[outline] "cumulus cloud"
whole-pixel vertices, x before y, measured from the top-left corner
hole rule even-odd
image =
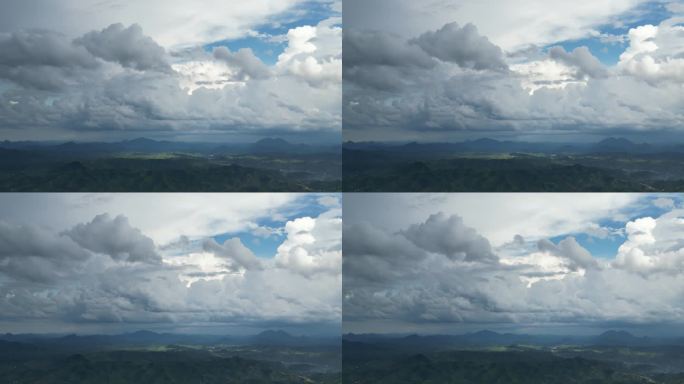
[[[598,267],[598,263],[588,251],[578,243],[576,239],[570,236],[562,240],[557,245],[547,239],[543,239],[538,242],[538,247],[540,251],[549,253],[568,260],[570,269],[575,270],[579,268],[589,269]]]
[[[426,32],[412,41],[432,56],[444,61],[453,62],[462,67],[480,70],[485,69],[506,70],[507,66],[503,59],[503,52],[499,47],[493,44],[485,37],[480,35],[475,25],[469,23],[462,27],[455,23],[448,23],[438,30]]]
[[[124,67],[132,68],[143,71],[147,70],[170,71],[170,67],[166,60],[166,51],[152,39],[144,34],[140,25],[134,24],[126,28],[123,24],[118,23],[111,25],[103,30],[90,32],[75,40],[75,44],[83,46],[94,56],[107,61],[117,62]]]
[[[102,214],[95,217],[91,222],[78,225],[65,233],[71,239],[86,249],[95,252],[106,254],[116,260],[122,260],[130,262],[142,262],[156,264],[161,263],[161,258],[153,241],[138,229],[131,226],[127,218],[121,215],[114,218],[107,214]]]
[[[614,262],[615,267],[648,276],[655,274],[679,274],[684,273],[684,243],[679,237],[684,228],[684,212],[680,209],[672,209],[658,218],[644,217],[628,222],[626,226],[627,241],[620,246]]]
[[[338,215],[331,214],[319,216],[318,218],[304,217],[289,221],[285,224],[286,240],[278,247],[275,259],[276,265],[307,277],[312,278],[319,274],[339,275],[341,271],[342,255],[340,234],[342,230],[342,218]]]
[[[395,232],[367,222],[346,219],[344,231],[344,272],[345,319],[378,318],[393,321],[406,321],[422,323],[436,321],[462,321],[466,314],[460,309],[473,308],[487,298],[475,287],[491,278],[479,273],[491,268],[496,271],[498,258],[493,252],[488,241],[474,230],[466,226],[461,218],[438,213],[430,216],[424,221]]]
[[[684,28],[681,24],[682,17],[675,17],[664,21],[657,26],[649,24],[630,29],[628,35],[630,46],[621,54],[618,66],[623,72],[654,84],[664,81],[674,81],[679,82],[684,81],[684,46],[682,39]]]
[[[465,225],[461,217],[454,215],[448,217],[441,212],[430,216],[424,223],[414,224],[401,233],[419,247],[431,252],[439,253],[456,260],[488,262],[499,260],[492,251],[489,241],[480,235],[473,229]]]
[[[216,59],[224,61],[228,64],[237,68],[239,72],[238,79],[242,80],[246,80],[250,78],[258,79],[270,77],[271,73],[269,69],[261,60],[256,57],[250,48],[242,48],[236,52],[232,52],[226,47],[219,47],[213,50],[213,54]]]
[[[419,47],[395,35],[379,31],[363,31],[345,30],[343,39],[344,63],[344,81],[357,87],[376,89],[382,91],[397,91],[415,82],[421,75],[420,69],[430,69],[436,66],[437,62]],[[352,91],[349,87],[345,92],[344,96],[357,102],[356,97],[363,95]],[[347,108],[344,112],[352,112]],[[346,116],[344,121],[349,121]]]
[[[309,84],[315,87],[329,86],[341,82],[342,76],[342,37],[341,18],[333,17],[322,21],[315,26],[303,26],[291,29],[287,34],[287,47],[278,57],[276,68],[283,73],[295,76],[305,80]]]
[[[431,68],[437,64],[431,58],[415,44],[409,44],[399,36],[379,31],[366,31],[346,30],[344,34],[343,46],[344,52],[345,69],[367,65],[371,65],[395,67],[400,67],[404,66],[408,67]]]
[[[43,90],[52,90],[59,89],[71,83],[80,70],[88,71],[97,68],[99,64],[91,54],[81,47],[73,44],[58,33],[39,30],[0,34],[0,49],[3,53],[0,63],[0,77],[11,81],[21,86]]]
[[[566,52],[564,48],[556,46],[549,49],[549,57],[570,66],[576,67],[578,71],[577,76],[581,78],[588,77],[597,78],[609,76],[606,69],[595,56],[594,57],[587,47],[580,47],[576,48],[571,52]]]
[[[261,264],[258,259],[249,248],[245,247],[239,238],[233,238],[226,240],[223,244],[219,244],[213,239],[209,239],[204,242],[203,247],[206,252],[211,252],[220,257],[228,259],[238,267],[246,269],[257,269],[261,268]]]
[[[14,279],[25,279],[36,282],[47,282],[64,276],[70,268],[76,268],[90,257],[90,253],[85,250],[67,236],[54,234],[34,226],[18,225],[6,222],[0,222],[0,271]]]

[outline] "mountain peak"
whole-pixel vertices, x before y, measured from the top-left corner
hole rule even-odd
[[[259,145],[266,145],[270,146],[281,145],[292,145],[289,142],[281,138],[264,138],[259,140],[254,144]]]
[[[635,143],[625,138],[620,138],[611,137],[604,139],[599,142],[598,145],[623,146],[630,146],[635,144]]]
[[[143,137],[141,137],[134,139],[126,141],[129,143],[136,143],[143,144],[156,143],[156,141],[155,140]]]
[[[499,336],[500,334],[496,332],[489,330],[481,330],[474,333],[473,334],[473,335],[478,336]]]
[[[626,331],[622,330],[609,330],[602,333],[599,337],[621,338],[633,338],[636,337],[632,334]]]
[[[258,337],[270,337],[289,338],[293,337],[292,335],[285,331],[281,330],[267,330],[255,335]]]
[[[139,330],[132,333],[131,334],[131,335],[136,336],[157,336],[158,334],[152,331],[146,330]]]
[[[473,140],[472,143],[481,144],[496,144],[501,142],[499,141],[494,139],[488,138],[478,138],[480,139]]]

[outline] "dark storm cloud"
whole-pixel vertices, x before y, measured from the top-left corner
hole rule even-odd
[[[494,257],[488,247],[477,234],[457,223],[458,218],[435,215],[425,222],[411,226],[402,232],[392,233],[366,223],[349,223],[345,225],[343,270],[344,321],[393,321],[420,324],[449,321],[458,322],[482,320],[505,319],[510,315],[503,310],[503,306],[492,293],[482,290],[481,286],[503,281],[500,277],[492,276],[497,270],[489,260],[465,261],[465,255],[489,258]],[[446,239],[436,239],[441,234]]]
[[[75,45],[63,36],[52,31],[33,30],[0,35],[0,78],[5,78],[21,86],[43,90],[55,90],[63,87],[71,82],[71,78],[78,77],[81,71],[93,70],[99,66],[98,61],[86,50],[82,47]]]
[[[386,137],[379,131],[377,139],[382,141],[399,140],[405,135],[401,132],[420,131],[435,131],[439,132],[477,130],[507,131],[512,129],[507,110],[509,105],[515,105],[529,96],[510,75],[501,50],[479,34],[474,26],[468,25],[462,28],[455,24],[448,24],[439,30],[427,32],[416,38],[406,39],[381,31],[345,31],[344,49],[344,80],[346,85],[344,93],[344,114],[345,128],[353,134],[355,129],[371,133],[375,129],[388,129]],[[505,92],[499,88],[505,84]]]
[[[261,264],[258,259],[250,249],[244,246],[244,245],[239,238],[232,238],[227,240],[223,244],[219,244],[213,239],[208,239],[203,244],[203,249],[207,252],[213,253],[217,256],[228,260],[235,269],[243,268],[247,270],[261,269]]]
[[[362,222],[344,227],[343,246],[344,257],[343,262],[345,272],[354,278],[370,282],[385,281],[391,281],[401,274],[404,268],[410,269],[411,265],[418,262],[426,257],[426,252],[415,245],[405,237],[399,234],[392,234],[375,227],[368,223]]]
[[[0,57],[0,65],[7,66],[21,66],[25,65],[34,66],[69,67],[75,67],[92,68],[97,66],[96,60],[83,48],[70,43],[61,35],[54,32],[39,30],[27,31],[0,35],[0,48],[3,53]]]
[[[356,31],[352,30],[344,32],[343,46],[345,67],[351,68],[359,66],[370,65],[397,67],[433,68],[437,63],[416,45],[410,44],[399,36],[394,35],[378,31]]]
[[[388,283],[401,280],[409,276],[418,277],[422,268],[417,268],[425,263],[442,265],[448,269],[457,269],[457,265],[465,270],[475,268],[479,265],[496,264],[498,257],[494,254],[488,241],[473,229],[464,225],[462,219],[457,216],[448,216],[441,213],[430,216],[425,222],[412,225],[398,233],[389,233],[368,223],[360,222],[344,226],[343,244],[345,277],[371,285],[380,282]]]
[[[397,234],[390,234],[365,222],[361,222],[354,225],[345,227],[345,234],[348,235],[343,237],[344,250],[351,258],[360,255],[383,255],[388,254],[397,259],[418,259],[423,257],[424,253],[406,238]]]
[[[238,69],[237,79],[244,80],[249,78],[260,79],[271,77],[271,72],[267,66],[257,57],[253,53],[252,49],[248,48],[241,48],[236,52],[232,52],[226,47],[219,47],[213,50],[213,55],[216,59],[224,61],[230,66]]]
[[[12,225],[4,222],[0,222],[0,271],[13,279],[26,280],[36,282],[47,282],[65,276],[69,270],[86,260],[90,257],[90,253],[82,248],[68,237],[61,235],[55,235],[49,232],[33,227]]]
[[[445,25],[440,30],[426,32],[413,41],[427,53],[441,60],[455,63],[462,67],[480,70],[488,69],[493,70],[506,70],[508,67],[504,60],[502,50],[497,46],[493,44],[485,37],[480,35],[476,27],[470,23],[461,28],[457,23],[450,23]]]
[[[76,261],[83,260],[89,257],[89,253],[85,251],[69,238],[64,236],[52,234],[34,227],[18,226],[3,222],[0,222],[0,256],[5,257],[29,257],[33,256],[48,259],[67,259]]]
[[[414,224],[401,233],[407,238],[418,246],[430,252],[434,252],[446,255],[450,259],[472,262],[495,262],[499,259],[492,251],[489,241],[480,235],[473,229],[464,224],[462,218],[454,215],[448,217],[441,212],[430,216],[424,223]]]
[[[166,61],[166,51],[149,37],[144,35],[142,28],[135,23],[127,28],[122,24],[116,23],[100,31],[90,32],[75,40],[75,44],[83,46],[94,56],[110,62],[116,62],[124,67],[137,69],[142,71],[151,70],[170,72],[171,68]]]
[[[64,233],[84,248],[94,252],[105,254],[116,260],[132,262],[141,262],[155,264],[161,263],[161,257],[157,252],[154,242],[137,228],[133,228],[125,216],[119,216],[112,218],[107,213],[95,217],[90,223],[80,224]]]
[[[187,95],[179,88],[165,57],[165,51],[151,39],[143,35],[140,27],[135,25],[128,28],[116,23],[102,31],[89,33],[73,42],[62,35],[47,31],[19,32],[0,36],[0,47],[4,53],[0,59],[0,77],[17,84],[0,93],[0,115],[4,128],[30,131],[39,127],[49,130],[75,130],[104,131],[119,130],[134,126],[140,130],[169,130],[174,115],[168,112],[167,104],[182,105]],[[42,140],[51,139],[47,136],[36,137]],[[176,110],[176,115],[183,113]]]
[[[564,48],[559,46],[555,46],[549,49],[549,57],[564,64],[572,67],[578,70],[577,74],[580,79],[586,76],[593,78],[603,78],[608,76],[608,71],[595,56],[594,57],[586,46],[576,48],[571,52],[566,52]]]
[[[421,77],[423,72],[436,66],[437,62],[416,45],[410,43],[398,36],[379,31],[345,31],[343,40],[344,80],[359,87],[375,89],[382,91],[397,91],[403,87],[414,83]]]

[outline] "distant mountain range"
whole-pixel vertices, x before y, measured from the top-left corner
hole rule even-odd
[[[265,138],[253,143],[225,143],[159,141],[143,137],[130,140],[115,142],[67,142],[63,143],[47,142],[29,142],[25,141],[17,142],[6,141],[0,142],[0,149],[11,150],[50,152],[68,153],[85,155],[106,154],[122,152],[142,153],[181,152],[219,155],[224,154],[238,155],[243,154],[306,154],[335,152],[339,151],[339,146],[325,145],[294,144],[280,138]]]
[[[538,142],[501,141],[488,138],[452,143],[421,143],[413,142],[405,144],[398,144],[374,142],[345,142],[343,148],[347,150],[366,150],[409,153],[431,153],[435,154],[454,153],[512,153],[516,152],[531,153],[563,154],[618,153],[634,153],[643,154],[669,152],[684,153],[684,144],[659,144],[637,143],[624,138],[614,138],[610,137],[595,143],[562,143]]]
[[[0,343],[7,345],[11,343],[20,344],[25,348],[29,345],[44,345],[59,346],[67,348],[82,348],[86,349],[107,346],[132,346],[181,344],[186,345],[219,345],[223,344],[236,345],[281,346],[299,347],[304,346],[335,345],[340,343],[340,338],[328,337],[294,336],[282,330],[267,330],[254,335],[232,335],[228,336],[216,335],[199,335],[164,333],[160,333],[144,330],[116,335],[78,335],[72,334],[63,336],[32,334],[8,334],[0,335]]]
[[[544,335],[537,335],[506,333],[500,333],[486,330],[459,335],[410,335],[406,336],[371,334],[345,334],[342,339],[346,343],[368,343],[378,345],[393,345],[407,348],[427,348],[517,345],[533,345],[548,346],[565,344],[578,345],[617,346],[633,347],[642,346],[658,346],[673,345],[684,346],[684,337],[672,338],[638,337],[628,332],[620,330],[610,330],[594,336]]]

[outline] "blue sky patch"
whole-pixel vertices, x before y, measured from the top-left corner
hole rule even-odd
[[[625,238],[621,236],[609,236],[605,238],[596,238],[583,233],[581,234],[574,234],[557,236],[550,239],[554,244],[556,244],[569,236],[573,236],[581,246],[588,250],[592,255],[597,258],[610,259],[614,258],[620,245],[625,242]]]
[[[658,25],[665,20],[672,17],[672,13],[666,8],[666,4],[657,1],[644,4],[622,16],[618,23],[614,23],[602,26],[596,29],[601,33],[607,35],[616,35],[614,36],[626,35],[631,28],[649,24],[654,25]],[[619,56],[623,53],[629,44],[629,41],[621,42],[604,42],[598,37],[591,37],[582,39],[558,42],[545,47],[546,50],[554,46],[560,46],[569,52],[578,47],[586,46],[591,52],[595,56],[606,66],[613,66],[617,64],[619,60]]]
[[[618,221],[611,219],[604,219],[597,222],[599,226],[616,231],[620,229],[624,229],[627,222],[646,217],[658,218],[664,214],[671,211],[673,207],[659,206],[655,204],[656,200],[661,199],[669,199],[673,201],[675,208],[681,206],[683,201],[682,197],[676,194],[660,194],[656,195],[648,195],[642,201],[643,205],[639,205],[639,209],[630,213],[626,220],[622,221]],[[618,233],[614,235],[603,238],[599,238],[582,233],[570,233],[556,236],[549,239],[556,244],[567,237],[572,236],[595,257],[600,258],[610,259],[614,258],[617,253],[618,248],[623,244],[626,239],[623,235]]]
[[[236,237],[258,257],[263,258],[271,258],[275,256],[278,248],[286,238],[286,234],[284,229],[286,222],[303,217],[310,217],[315,218],[331,208],[319,204],[318,200],[326,194],[307,194],[293,203],[290,207],[286,207],[281,213],[285,220],[279,220],[269,216],[257,220],[256,224],[262,227],[280,229],[280,231],[274,231],[273,235],[266,237],[256,235],[250,232],[228,233],[221,234],[213,237],[215,241],[221,244],[227,240]]]
[[[244,245],[252,251],[258,258],[271,258],[275,256],[279,245],[285,240],[285,234],[278,234],[265,238],[266,237],[255,236],[250,233],[240,233],[238,234],[225,234],[214,237],[214,240],[221,244],[225,241],[234,237],[238,237]]]
[[[288,31],[297,27],[309,25],[314,26],[324,20],[337,15],[337,13],[332,11],[327,3],[323,3],[314,1],[309,1],[301,4],[285,13],[273,18],[258,26],[254,29],[260,36],[245,37],[238,39],[218,41],[204,46],[205,50],[210,51],[217,47],[224,46],[233,51],[237,51],[243,48],[251,48],[255,55],[268,65],[274,65],[277,61],[279,55],[283,52],[287,45],[284,38]]]
[[[628,44],[626,43],[604,43],[598,38],[590,38],[586,39],[562,42],[557,44],[553,44],[546,48],[554,46],[562,46],[566,51],[570,52],[579,47],[586,46],[594,56],[607,66],[612,66],[617,64],[619,60],[619,56],[624,52]]]

